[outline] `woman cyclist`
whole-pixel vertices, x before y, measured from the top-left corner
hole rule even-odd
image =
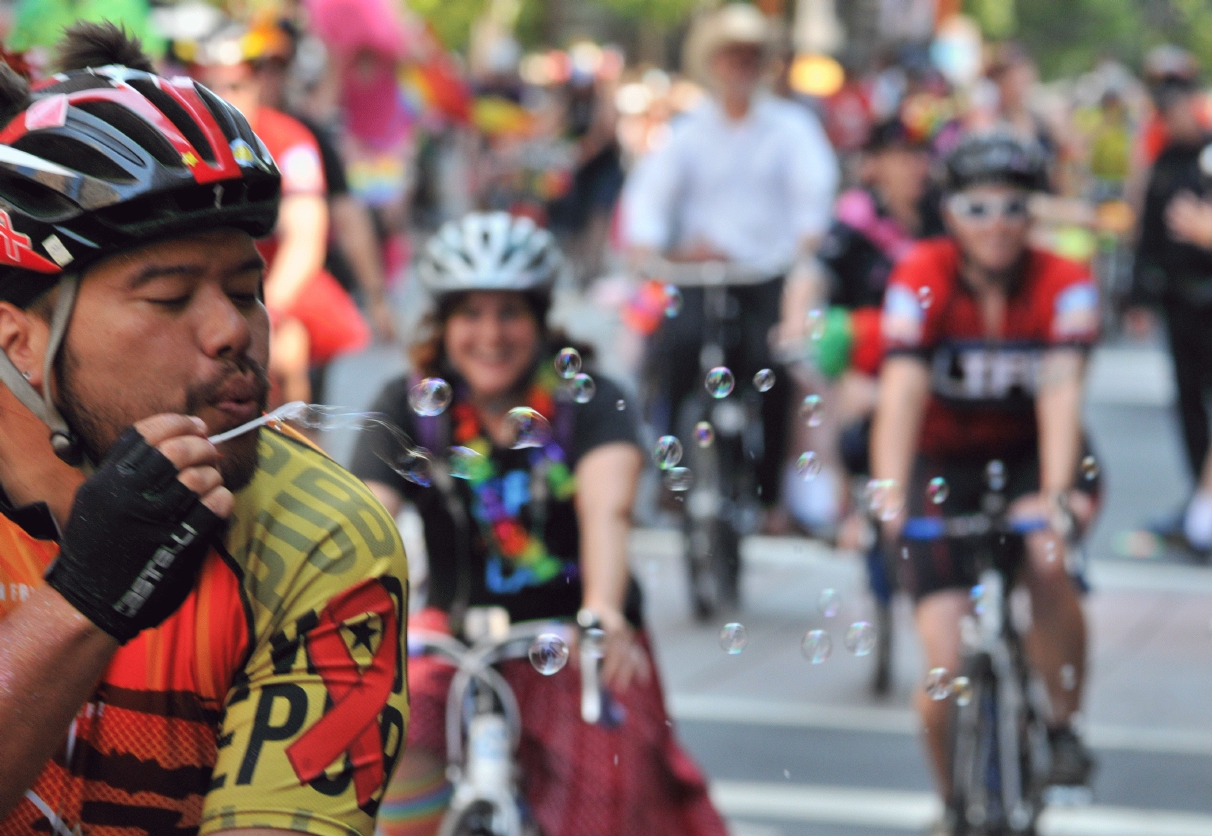
[[[1031,595],[1033,625],[1026,647],[1048,690],[1053,715],[1049,719],[1053,784],[1078,785],[1087,781],[1093,762],[1069,725],[1080,704],[1085,662],[1085,623],[1076,582],[1071,578],[1058,540],[1076,521],[1087,526],[1096,507],[1096,474],[1078,467],[1084,456],[1081,417],[1084,355],[1096,339],[1099,320],[1097,290],[1084,266],[1028,247],[1030,196],[1045,186],[1045,163],[1038,149],[1005,132],[965,138],[947,159],[944,215],[948,236],[918,244],[894,269],[885,294],[882,329],[886,346],[871,442],[873,476],[893,484],[878,511],[887,543],[896,543],[906,516],[950,516],[987,511],[987,491],[1001,492],[1012,516],[1047,519],[1049,528],[1027,535],[1020,578]],[[909,585],[916,598],[915,617],[929,667],[955,671],[960,658],[960,621],[971,608],[969,590],[976,582],[972,560],[946,543],[918,543],[904,546]],[[948,796],[947,735],[949,705],[919,690],[916,696],[941,791]],[[937,477],[946,480],[947,496],[928,498],[928,484]]]
[[[436,300],[432,337],[413,348],[416,374],[446,379],[453,386],[454,400],[440,417],[417,417],[409,407],[410,378],[389,383],[374,406],[439,457],[452,445],[470,448],[485,457],[474,478],[458,482],[458,496],[471,523],[470,605],[505,607],[513,621],[556,618],[600,625],[606,636],[602,675],[619,709],[614,727],[584,724],[580,716],[580,676],[571,668],[544,678],[523,661],[504,665],[503,673],[518,696],[522,712],[522,740],[519,751],[525,794],[536,822],[546,836],[614,836],[619,833],[724,836],[725,826],[709,802],[703,777],[674,741],[641,619],[639,589],[627,570],[627,547],[632,503],[642,462],[633,411],[614,382],[597,377],[595,395],[586,404],[573,401],[552,363],[562,344],[545,327],[551,287],[563,260],[550,235],[529,221],[498,212],[471,215],[443,227],[424,250],[419,275]],[[452,670],[422,657],[409,662],[412,714],[407,751],[383,805],[380,826],[389,835],[434,833],[444,805],[445,704]],[[459,582],[455,523],[440,492],[405,481],[375,453],[381,440],[374,432],[363,435],[353,467],[393,514],[406,500],[415,503],[424,522],[430,565],[429,607],[413,618],[428,629],[445,629]],[[507,412],[520,406],[540,412],[550,425],[550,440],[541,447],[513,449]]]

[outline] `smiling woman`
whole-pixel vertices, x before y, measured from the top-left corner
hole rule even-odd
[[[560,350],[567,344],[548,330],[545,317],[562,259],[549,233],[526,220],[494,213],[474,214],[442,228],[426,248],[419,274],[437,302],[432,334],[413,355],[419,373],[449,381],[454,400],[439,413],[408,402],[414,379],[402,378],[387,385],[374,407],[441,458],[476,457],[459,488],[446,496],[439,487],[424,488],[403,478],[378,455],[387,439],[374,430],[362,434],[353,469],[394,514],[406,499],[416,504],[423,520],[430,564],[428,608],[415,616],[418,627],[455,631],[467,606],[504,608],[511,621],[559,619],[599,625],[604,635],[602,677],[618,710],[595,725],[582,721],[580,680],[572,666],[545,678],[523,661],[501,668],[521,707],[520,764],[534,819],[547,836],[613,836],[620,833],[675,833],[687,836],[722,836],[725,827],[707,797],[705,781],[672,736],[643,623],[639,588],[628,571],[627,552],[631,508],[642,463],[634,410],[626,410],[622,390],[604,377],[590,378]],[[453,671],[428,657],[409,660],[413,715],[408,748],[386,796],[380,830],[389,836],[435,832],[445,807],[445,708]],[[521,411],[547,431],[524,437],[510,419]]]

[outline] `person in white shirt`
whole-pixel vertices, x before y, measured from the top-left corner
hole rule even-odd
[[[698,20],[687,39],[683,64],[706,82],[712,94],[673,125],[667,143],[639,161],[624,188],[621,229],[634,264],[642,265],[656,255],[679,261],[727,261],[770,274],[770,282],[729,290],[735,302],[727,305],[724,349],[737,381],[746,383],[758,369],[772,367],[771,344],[801,345],[817,284],[812,253],[827,229],[839,176],[836,157],[815,115],[801,105],[777,98],[762,87],[775,34],[770,23],[753,5],[731,3]],[[679,404],[698,382],[699,353],[703,335],[703,293],[695,289],[684,289],[682,313],[662,324],[649,347],[656,396],[651,418],[656,428],[671,428]],[[776,386],[762,397],[766,454],[757,474],[764,505],[776,501],[790,381],[776,370]]]

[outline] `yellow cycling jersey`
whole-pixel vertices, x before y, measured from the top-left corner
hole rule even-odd
[[[38,831],[55,834],[212,833],[231,828],[265,827],[336,836],[372,833],[382,791],[403,748],[408,720],[405,662],[407,565],[394,522],[361,482],[309,445],[268,427],[260,431],[259,469],[251,483],[238,493],[227,534],[206,559],[193,592],[182,607],[160,627],[145,631],[117,652],[93,696],[77,715],[61,752],[49,762],[21,803],[0,824],[0,836]],[[55,542],[37,539],[6,516],[0,521],[0,619],[17,607],[58,551]]]

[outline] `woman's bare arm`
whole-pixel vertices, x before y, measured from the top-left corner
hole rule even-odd
[[[603,677],[607,684],[619,690],[625,689],[634,675],[645,681],[650,672],[646,656],[634,645],[632,629],[622,614],[629,579],[628,542],[631,529],[631,512],[643,459],[638,448],[628,443],[610,443],[592,450],[581,459],[576,468],[577,489],[576,501],[581,547],[580,562],[583,585],[583,606],[598,615],[606,635],[606,650],[603,662]]]

